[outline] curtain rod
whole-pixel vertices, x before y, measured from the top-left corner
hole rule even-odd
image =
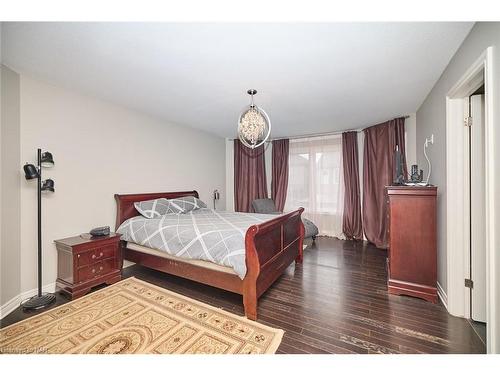
[[[326,136],[329,136],[340,135],[345,132],[359,132],[363,130],[364,129],[355,129],[353,130],[347,130],[332,132],[318,133],[301,135],[285,137],[281,137],[273,138],[268,142],[271,142],[272,140],[289,139],[293,139],[310,138]]]
[[[364,130],[366,128],[359,128],[361,129],[346,130],[331,132],[318,133],[302,135],[293,136],[285,137],[280,137],[272,138],[265,142],[265,143],[269,143],[273,141],[273,140],[288,139],[293,139],[310,138],[333,135],[339,135],[345,132],[360,132]],[[404,118],[407,119],[410,117],[409,114],[404,116],[399,116]],[[229,139],[232,140],[236,140],[234,139]]]

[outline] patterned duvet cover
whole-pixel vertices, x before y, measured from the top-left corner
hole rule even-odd
[[[173,256],[190,259],[198,259],[208,261],[233,268],[240,278],[244,278],[246,273],[245,252],[245,233],[250,226],[270,220],[278,215],[217,211],[206,208],[201,208],[187,213],[177,214],[167,214],[151,220],[141,216],[134,217],[124,221],[116,231],[122,235],[122,240],[133,242],[137,244],[163,251]]]

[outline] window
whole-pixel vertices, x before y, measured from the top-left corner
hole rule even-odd
[[[285,210],[290,211],[303,206],[305,210],[303,216],[314,222],[318,227],[321,234],[335,236],[340,238],[342,236],[343,194],[342,147],[342,140],[340,136],[333,136],[308,138],[291,140],[289,152],[289,180]]]

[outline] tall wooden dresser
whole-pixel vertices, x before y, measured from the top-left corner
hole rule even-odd
[[[389,243],[387,264],[388,268],[388,292],[392,294],[415,296],[436,303],[438,298],[436,285],[437,281],[436,205],[437,195],[437,187],[393,186],[387,186],[389,225]]]

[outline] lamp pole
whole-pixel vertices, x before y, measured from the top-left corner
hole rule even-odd
[[[38,221],[37,225],[38,229],[38,257],[37,261],[38,267],[38,294],[21,303],[21,306],[26,310],[31,310],[40,309],[48,306],[54,302],[56,298],[54,293],[43,293],[42,282],[42,211],[41,207],[42,201],[42,190],[54,191],[52,180],[46,180],[51,182],[46,189],[42,180],[42,166],[43,162],[53,165],[53,161],[52,156],[49,152],[43,153],[41,149],[37,149],[37,167],[31,164],[26,164],[24,168],[26,175],[26,179],[32,180],[36,177],[37,181],[37,217]]]
[[[37,151],[38,171],[38,189],[37,194],[38,194],[37,198],[38,202],[38,296],[41,297],[42,295],[42,242],[41,213],[41,203],[42,195],[41,197],[42,179],[41,154],[41,150],[40,147]]]

